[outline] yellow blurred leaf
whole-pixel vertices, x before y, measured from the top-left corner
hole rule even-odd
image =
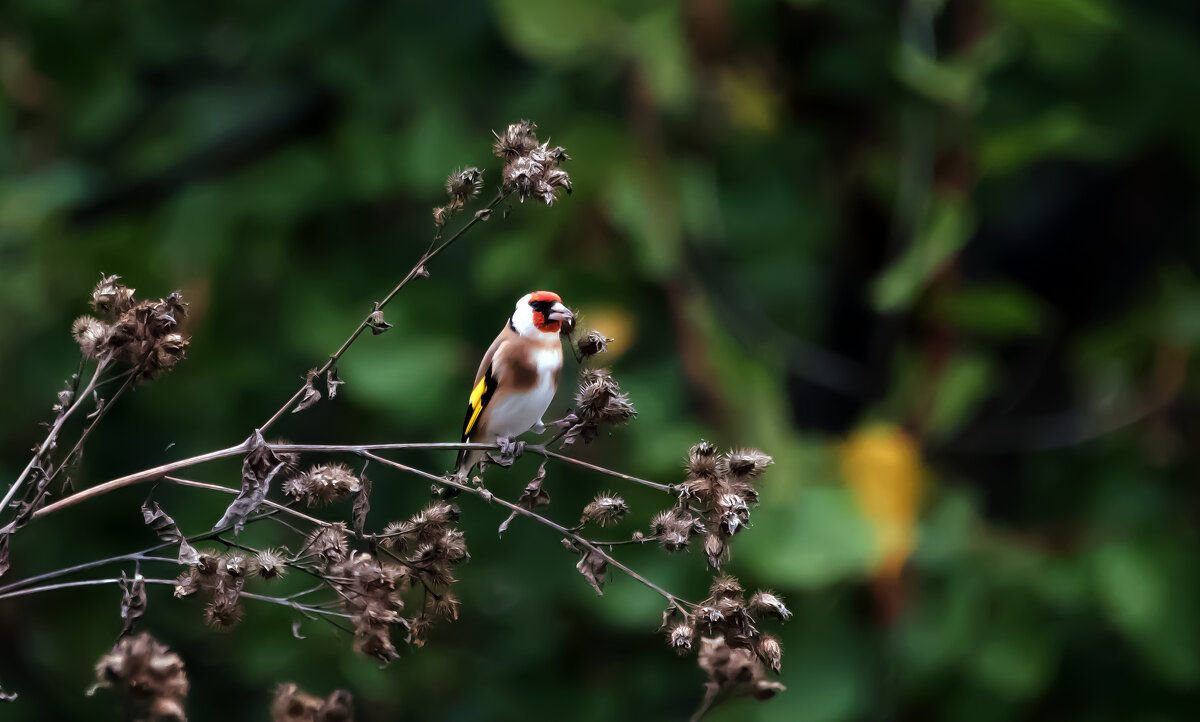
[[[879,577],[895,578],[914,549],[916,537],[916,522],[924,488],[924,468],[916,442],[899,428],[888,425],[876,425],[862,428],[852,433],[839,449],[841,475],[852,492],[858,510],[874,529],[876,556],[875,574]]]

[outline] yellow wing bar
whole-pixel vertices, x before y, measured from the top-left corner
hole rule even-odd
[[[469,398],[469,406],[471,413],[466,424],[463,434],[464,439],[469,435],[484,407],[484,396],[487,390],[487,376],[486,373],[472,391]]]

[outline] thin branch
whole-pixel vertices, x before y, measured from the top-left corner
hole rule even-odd
[[[48,477],[49,481],[53,481],[71,462],[72,458],[81,450],[85,442],[97,425],[104,417],[124,392],[129,388],[144,364],[145,359],[134,367],[110,380],[114,380],[123,376],[124,380],[113,395],[103,403],[89,422],[72,448],[62,459],[59,465]]]
[[[660,587],[608,554],[594,544],[563,526],[547,518],[518,505],[496,496],[485,489],[463,484],[446,477],[440,477],[416,468],[395,462],[367,451],[362,451],[360,455],[399,470],[478,496],[490,502],[494,502],[518,514],[525,516],[551,528],[604,559],[611,566],[624,572],[634,579],[663,596],[673,605],[695,606]]]
[[[107,366],[107,362],[102,361],[97,363],[95,371],[87,386],[81,391],[76,392],[73,404],[64,412],[58,415],[44,441],[36,450],[27,465],[10,487],[6,494],[0,502],[0,511],[6,508],[15,495],[18,489],[27,478],[32,470],[57,441],[57,437],[67,419],[75,413],[85,400],[89,397]]]
[[[364,332],[370,325],[373,313],[384,308],[413,278],[428,274],[423,267],[485,217],[486,213],[477,212],[467,223],[448,239],[436,247],[426,251],[403,279],[393,288],[391,292],[368,313],[353,332],[316,372],[316,376],[326,373]],[[276,422],[304,396],[307,385],[303,386],[258,429],[263,433]],[[491,211],[512,192],[501,189],[485,209]]]
[[[32,517],[36,519],[102,494],[137,483],[161,478],[169,472],[214,460],[242,455],[251,449],[247,441],[238,445],[180,460],[118,478],[78,492],[39,509]]]
[[[601,473],[662,491],[674,495],[676,491],[674,485],[667,485],[643,479],[605,468],[585,461],[548,450],[544,445],[536,445],[532,446],[526,446],[526,450],[546,457],[563,461]]]

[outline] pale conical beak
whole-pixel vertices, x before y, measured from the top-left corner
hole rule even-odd
[[[572,312],[560,302],[555,302],[546,318],[551,322],[558,321],[570,321],[573,317]]]

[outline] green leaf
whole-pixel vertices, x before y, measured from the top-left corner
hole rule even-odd
[[[962,247],[974,231],[976,223],[973,213],[964,201],[957,199],[937,203],[933,208],[923,229],[919,231],[907,251],[876,280],[873,291],[873,298],[876,308],[885,312],[897,311],[910,306],[943,264]]]

